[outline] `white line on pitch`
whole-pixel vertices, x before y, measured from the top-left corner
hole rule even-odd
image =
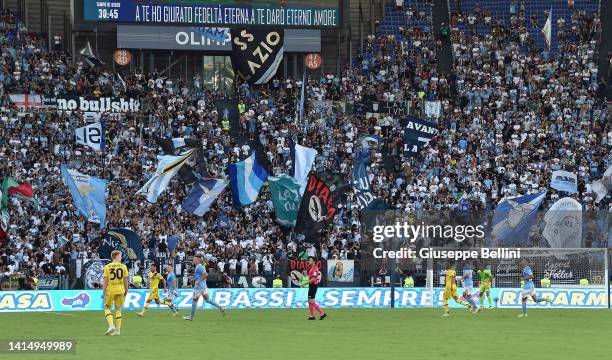
[[[47,314],[53,314],[57,315],[70,316],[77,317],[78,315],[70,313],[53,312],[44,312]]]

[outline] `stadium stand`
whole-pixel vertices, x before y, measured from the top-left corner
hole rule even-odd
[[[611,165],[612,128],[597,69],[600,22],[597,3],[576,0],[572,9],[563,1],[552,2],[553,26],[557,34],[548,53],[541,32],[549,1],[448,1],[452,32],[453,74],[438,72],[431,1],[405,0],[402,7],[390,2],[384,5],[384,16],[352,67],[344,67],[340,73],[307,78],[306,91],[306,127],[294,122],[302,80],[276,78],[266,86],[240,85],[242,136],[252,132],[251,141],[237,142],[224,128],[214,101],[230,98],[230,93],[204,88],[200,79],[173,79],[139,69],[127,74],[71,59],[69,54],[46,50],[44,35],[29,32],[15,14],[4,9],[0,23],[2,48],[0,90],[3,107],[0,120],[0,174],[33,185],[38,208],[12,197],[6,236],[0,248],[0,274],[50,274],[71,273],[70,260],[96,258],[104,231],[78,214],[60,174],[60,164],[67,164],[85,174],[109,179],[108,200],[108,227],[128,227],[139,233],[146,256],[152,258],[167,251],[170,237],[178,241],[172,253],[180,261],[201,252],[219,272],[273,275],[268,264],[315,255],[325,259],[359,259],[361,246],[359,229],[361,209],[353,193],[349,193],[343,210],[322,237],[320,246],[301,246],[298,236],[274,223],[274,208],[268,192],[262,191],[254,204],[240,209],[232,208],[230,191],[224,192],[203,218],[186,213],[181,204],[189,189],[182,181],[173,181],[157,204],[149,204],[137,192],[154,172],[161,149],[155,138],[197,138],[204,153],[207,176],[221,178],[229,164],[245,159],[258,144],[274,175],[291,173],[290,141],[319,150],[314,170],[337,171],[349,179],[361,136],[371,134],[384,138],[381,146],[371,151],[368,169],[373,195],[401,213],[422,215],[459,207],[458,194],[463,194],[471,209],[491,213],[502,197],[548,191],[542,209],[547,209],[563,195],[549,188],[552,171],[565,170],[578,174],[578,192],[570,196],[579,201],[587,212],[612,209],[609,196],[599,200],[592,186]],[[64,113],[48,108],[20,108],[9,100],[9,94],[26,94],[118,96],[141,98],[142,110],[123,115],[105,114],[109,150],[103,156],[74,142],[74,128],[85,122],[85,113]],[[398,117],[374,115],[365,110],[371,103],[400,102],[410,114],[435,123],[441,130],[418,155],[409,158],[402,150],[403,134]],[[345,103],[341,110],[321,119],[314,103]],[[601,222],[587,246],[606,246],[607,222]],[[545,245],[545,240],[536,236],[534,245]]]

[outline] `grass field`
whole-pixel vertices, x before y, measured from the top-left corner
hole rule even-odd
[[[103,336],[106,326],[102,312],[46,313],[0,313],[0,339],[73,339],[77,341],[77,355],[0,355],[0,359],[174,359],[320,359],[481,359],[485,360],[517,358],[561,360],[587,358],[604,359],[610,356],[609,340],[612,336],[612,313],[607,310],[567,310],[531,309],[527,319],[516,318],[520,310],[489,310],[473,315],[462,309],[454,310],[450,318],[441,318],[441,309],[333,309],[329,311],[329,318],[323,321],[306,321],[306,309],[288,310],[232,310],[223,318],[218,311],[200,310],[193,322],[184,321],[178,316],[174,319],[169,311],[151,310],[140,320],[133,311],[124,311],[121,337]]]

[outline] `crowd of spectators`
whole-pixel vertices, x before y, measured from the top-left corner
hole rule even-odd
[[[371,152],[369,167],[373,195],[403,214],[418,214],[457,207],[456,193],[466,193],[473,210],[491,211],[503,197],[548,190],[545,208],[564,195],[549,188],[551,171],[561,169],[578,173],[578,193],[573,195],[588,211],[609,211],[610,197],[596,203],[590,186],[611,164],[612,128],[597,69],[600,28],[598,14],[578,14],[564,30],[556,53],[535,48],[524,35],[521,26],[492,21],[487,35],[457,29],[456,23],[470,18],[453,15],[451,23],[453,73],[442,73],[437,67],[436,43],[431,29],[400,29],[401,37],[381,32],[369,36],[355,66],[343,68],[341,73],[307,78],[306,99],[342,101],[345,110],[321,120],[307,103],[304,122],[296,122],[296,107],[300,99],[301,79],[275,79],[267,86],[238,86],[243,128],[262,143],[275,175],[291,173],[290,140],[318,150],[314,171],[338,171],[349,180],[359,137],[370,133],[382,136],[385,142]],[[208,176],[221,179],[228,164],[245,159],[254,143],[231,137],[213,101],[231,97],[230,93],[204,88],[201,79],[169,79],[154,71],[149,74],[139,69],[129,74],[91,67],[79,59],[45,49],[44,38],[28,32],[17,16],[6,10],[0,16],[1,67],[0,72],[0,93],[3,103],[0,120],[0,174],[33,184],[40,207],[36,209],[17,199],[11,200],[8,236],[0,246],[0,273],[53,274],[69,271],[70,259],[95,259],[103,231],[79,215],[59,171],[61,163],[81,172],[109,180],[107,204],[108,228],[129,227],[140,235],[147,256],[168,252],[169,237],[178,240],[172,253],[182,260],[198,252],[204,254],[211,267],[227,273],[272,276],[279,261],[313,255],[321,258],[360,259],[360,208],[350,192],[343,210],[322,237],[320,247],[301,243],[292,232],[274,223],[274,210],[268,190],[262,189],[256,203],[238,210],[232,207],[230,191],[225,191],[202,218],[186,212],[179,206],[191,188],[177,177],[154,205],[135,193],[153,173],[161,150],[154,138],[198,138],[204,151]],[[119,96],[140,98],[144,106],[139,113],[103,114],[108,126],[108,149],[101,153],[74,143],[74,128],[84,125],[84,114],[44,108],[22,110],[10,103],[8,94]],[[423,101],[442,101],[441,116],[427,120],[438,123],[441,132],[415,157],[406,157],[401,150],[402,130],[397,117],[376,118],[349,111],[371,101],[401,101],[408,112],[424,118]],[[407,16],[426,17],[432,15],[409,6]],[[474,14],[487,20],[487,10],[483,9]]]

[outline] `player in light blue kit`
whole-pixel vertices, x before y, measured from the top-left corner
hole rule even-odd
[[[182,318],[186,320],[192,321],[195,316],[195,313],[200,296],[204,297],[204,301],[220,309],[222,315],[225,315],[225,310],[213,300],[209,299],[208,288],[207,289],[206,279],[208,278],[208,274],[203,264],[203,258],[199,255],[195,255],[193,259],[193,263],[195,266],[194,281],[195,279],[194,290],[192,300],[191,315],[185,316]]]
[[[534,277],[531,269],[529,266],[529,261],[525,258],[521,258],[521,264],[523,268],[522,275],[524,283],[522,293],[522,313],[518,317],[520,318],[527,317],[527,301],[530,296],[535,303],[543,302],[550,302],[550,299],[546,298],[538,299],[533,280]]]
[[[166,290],[164,295],[164,299],[162,303],[170,307],[173,313],[173,317],[177,315],[177,311],[175,306],[173,303],[177,296],[177,281],[175,273],[173,272],[172,265],[165,265],[165,270],[167,275],[166,284]]]
[[[463,277],[462,281],[463,291],[462,297],[470,304],[473,314],[478,312],[478,306],[473,298],[473,271],[470,265],[465,265],[463,269]]]

